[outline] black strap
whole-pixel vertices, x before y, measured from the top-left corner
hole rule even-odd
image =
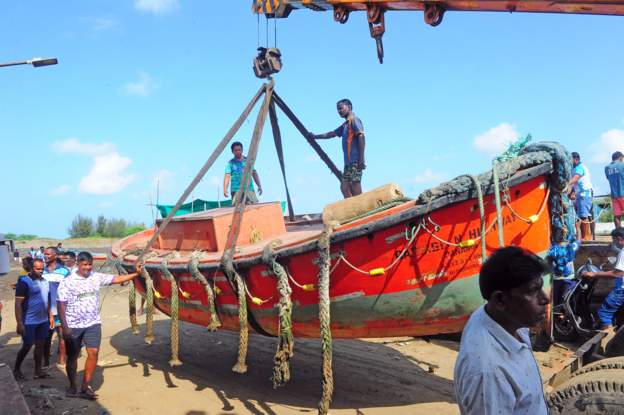
[[[258,113],[248,153],[240,187],[236,194],[234,212],[223,255],[223,259],[232,260],[235,249],[246,204],[246,192],[249,187],[261,137],[269,107],[273,91],[273,83],[264,85],[265,95],[263,103]]]
[[[269,116],[272,128],[275,145],[282,174],[286,193],[287,203],[288,209],[289,219],[292,223],[294,220],[294,212],[289,191],[285,170],[285,164],[284,160],[282,143],[281,132],[279,127],[275,105],[274,100],[271,100],[269,108]]]
[[[342,173],[334,164],[326,153],[325,153],[317,142],[309,137],[309,132],[301,122],[279,96],[275,93],[273,93],[273,100],[280,108],[298,130],[304,137],[316,152],[329,168],[339,181],[342,181]]]
[[[220,155],[248,116],[259,99],[265,92],[266,87],[264,84],[254,96],[242,113],[238,119],[229,130],[200,170],[181,196],[176,204],[152,236],[138,257],[139,262],[152,246],[152,245],[165,229],[175,215],[175,214],[191,193]]]

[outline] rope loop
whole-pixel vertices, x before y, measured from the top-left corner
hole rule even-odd
[[[204,276],[199,270],[199,260],[203,253],[196,251],[191,254],[189,265],[189,271],[192,276],[197,282],[201,283],[205,290],[209,305],[210,318],[210,322],[206,328],[210,331],[216,331],[222,324],[219,318],[215,304],[215,294],[210,284]]]

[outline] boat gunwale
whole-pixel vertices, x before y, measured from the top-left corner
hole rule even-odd
[[[416,203],[412,200],[400,205],[359,220],[364,223],[353,222],[345,225],[349,229],[339,230],[331,235],[330,243],[337,243],[356,238],[394,226],[458,202],[462,202],[476,197],[476,189],[471,189],[459,193],[444,195],[434,199],[426,204],[420,204],[405,208],[406,205]],[[553,171],[552,162],[546,162],[518,171],[506,181],[508,186],[515,186]],[[276,259],[302,254],[313,250],[317,248],[318,235],[296,242],[292,245],[275,249]],[[238,268],[247,268],[262,263],[262,253],[254,253],[244,257],[234,258],[234,265]],[[185,258],[171,260],[168,264],[168,269],[175,272],[189,272],[189,260]],[[198,268],[202,271],[213,271],[220,268],[220,263],[214,260],[200,261]],[[155,258],[145,262],[146,269],[158,271],[161,267],[162,261]],[[137,255],[125,255],[123,259],[123,265],[129,268],[133,268],[136,261]],[[482,191],[484,196],[495,193],[493,183],[489,183]],[[111,251],[112,257],[119,257],[115,250],[120,249],[124,238],[113,245]],[[404,209],[394,214],[387,214],[400,209]]]

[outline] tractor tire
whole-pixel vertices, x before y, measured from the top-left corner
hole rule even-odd
[[[604,369],[587,372],[573,377],[555,389],[547,398],[547,403],[551,414],[588,415],[624,415],[624,369]]]
[[[578,376],[586,373],[601,370],[620,369],[624,369],[624,357],[614,357],[612,358],[602,359],[592,363],[588,364],[572,374],[572,377]]]

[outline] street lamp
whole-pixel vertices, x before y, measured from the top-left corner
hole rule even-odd
[[[12,62],[4,63],[0,63],[0,67],[14,66],[21,65],[31,65],[34,67],[38,67],[52,65],[56,65],[59,61],[55,58],[46,58],[36,57],[38,58],[33,58],[29,60],[23,61]]]

